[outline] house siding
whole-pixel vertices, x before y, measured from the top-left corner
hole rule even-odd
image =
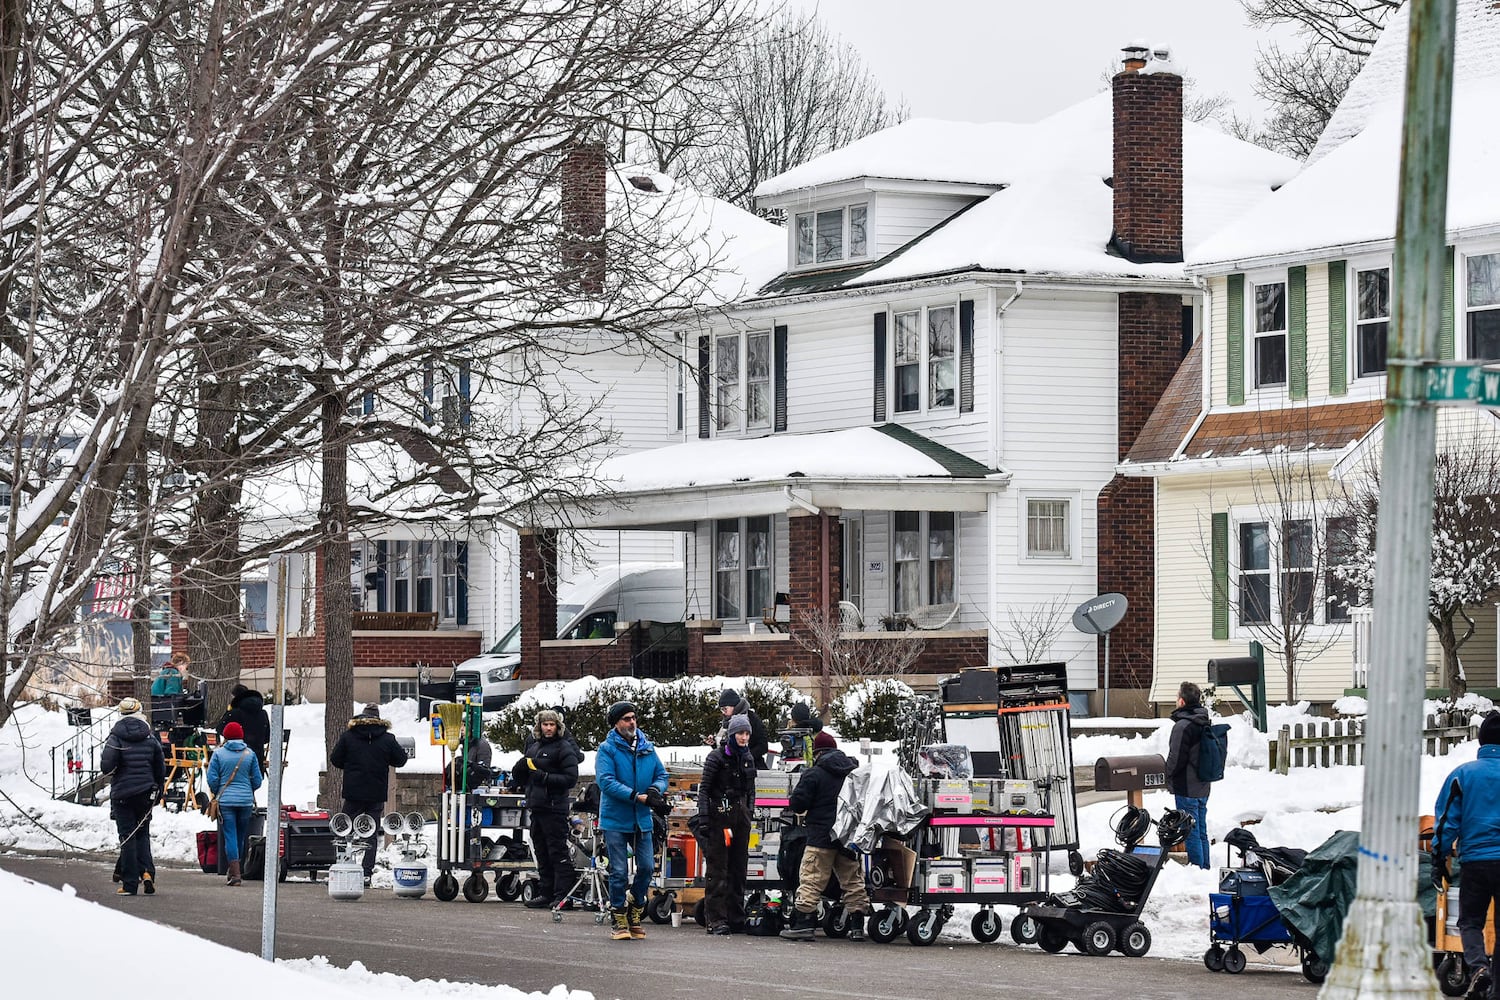
[[[958,212],[976,199],[967,196],[900,194],[880,193],[875,200],[875,224],[877,228],[874,250],[877,256],[883,256],[898,249]]]

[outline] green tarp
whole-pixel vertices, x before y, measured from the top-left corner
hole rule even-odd
[[[1284,922],[1309,943],[1319,959],[1331,963],[1335,955],[1345,916],[1356,893],[1359,834],[1352,831],[1340,831],[1308,854],[1301,869],[1280,885],[1271,887],[1268,891]],[[1432,883],[1430,858],[1423,853],[1419,856],[1418,899],[1424,916],[1431,917],[1435,914],[1436,892]]]

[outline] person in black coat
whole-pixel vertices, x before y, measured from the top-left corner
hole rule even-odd
[[[582,756],[556,711],[542,710],[536,714],[533,733],[515,770],[526,778],[525,793],[531,821],[531,838],[538,868],[540,892],[525,906],[539,908],[563,905],[575,881],[575,872],[570,855],[568,814]]]
[[[369,704],[360,715],[350,720],[347,731],[341,735],[329,757],[330,764],[344,771],[342,811],[352,818],[360,814],[369,815],[375,820],[377,831],[369,838],[363,858],[363,869],[367,885],[373,873],[380,822],[389,791],[389,767],[404,767],[407,760],[406,752],[390,732],[390,723],[379,717],[378,705]]]
[[[705,761],[698,792],[698,811],[690,822],[691,829],[700,842],[706,863],[705,914],[708,934],[725,935],[742,930],[745,922],[744,899],[749,842],[757,769],[750,749],[751,723],[743,714],[729,718],[727,740],[723,746],[710,751]]]
[[[111,730],[100,758],[100,771],[111,776],[110,814],[115,819],[120,840],[118,871],[121,883],[116,892],[120,895],[135,895],[142,882],[148,895],[155,892],[154,869],[150,840],[151,809],[163,793],[166,777],[162,744],[142,715],[139,700],[126,697],[119,706],[122,717]]]
[[[239,722],[244,733],[243,740],[250,749],[254,751],[263,771],[269,766],[268,751],[270,736],[270,720],[264,706],[264,700],[260,693],[252,690],[240,683],[232,689],[230,705],[219,721],[218,730],[222,734],[225,726],[232,722]]]
[[[836,876],[843,890],[843,901],[848,916],[849,940],[863,940],[863,919],[869,908],[860,861],[844,848],[833,835],[839,797],[845,780],[858,766],[858,762],[837,750],[837,742],[829,732],[819,731],[813,741],[814,765],[804,770],[789,799],[789,809],[801,815],[806,834],[806,844],[799,872],[799,882],[790,924],[780,935],[789,939],[807,939],[813,937],[818,901],[831,875]]]

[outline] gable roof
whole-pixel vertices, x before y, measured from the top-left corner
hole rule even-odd
[[[1174,456],[1202,410],[1203,340],[1201,336],[1193,345],[1138,435],[1125,459],[1126,463],[1136,464],[1166,461]]]
[[[1398,194],[1404,75],[1408,27],[1407,6],[1394,14],[1302,171],[1261,204],[1186,254],[1190,270],[1213,271],[1241,270],[1255,262],[1278,258],[1299,259],[1350,255],[1363,249],[1383,250],[1394,241]],[[1490,0],[1459,0],[1447,215],[1449,234],[1500,229],[1500,186],[1494,183],[1493,164],[1500,156],[1500,137],[1493,125],[1494,109],[1500,102],[1500,9]]]
[[[780,197],[817,187],[862,179],[1001,187],[950,222],[933,229],[868,269],[853,269],[836,286],[853,287],[971,270],[1080,277],[1182,279],[1182,264],[1135,264],[1107,251],[1113,228],[1113,194],[1107,183],[1113,171],[1113,100],[1105,91],[1036,123],[967,123],[915,119],[861,139],[764,182],[755,193],[762,198]],[[1195,123],[1184,122],[1184,246],[1189,248],[1263,198],[1298,170],[1296,161]]]
[[[1382,419],[1383,400],[1370,400],[1267,410],[1241,410],[1209,414],[1196,429],[1182,451],[1182,458],[1189,461],[1210,458],[1225,458],[1266,453],[1273,450],[1302,451],[1309,450],[1330,451],[1343,449],[1361,438]]]

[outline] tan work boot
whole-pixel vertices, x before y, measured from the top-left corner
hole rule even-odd
[[[629,925],[627,913],[622,910],[612,910],[612,931],[611,936],[612,940],[630,940],[632,936]]]
[[[647,936],[642,924],[644,913],[643,908],[631,894],[628,898],[628,906],[627,915],[629,932],[632,939],[643,939]]]
[[[227,878],[227,884],[230,886],[238,886],[242,884],[241,871],[241,863],[237,860],[228,863]]]

